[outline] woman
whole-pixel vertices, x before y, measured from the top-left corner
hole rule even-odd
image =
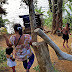
[[[31,44],[32,46],[32,39],[30,35],[28,34],[22,34],[22,28],[20,24],[15,24],[14,27],[15,35],[13,35],[9,38],[11,39],[9,41],[6,35],[4,35],[4,37],[6,41],[7,46],[10,47],[14,45],[15,47],[14,51],[15,49],[15,59],[20,60],[18,61],[23,61],[23,65],[26,70],[26,72],[29,72],[29,70],[32,65],[34,61],[34,55],[30,47]],[[27,60],[28,60],[28,61],[27,62]]]

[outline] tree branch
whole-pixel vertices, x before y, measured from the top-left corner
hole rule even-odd
[[[48,36],[40,29],[38,28],[33,31],[35,32],[47,42],[45,43],[47,43],[53,48],[57,55],[60,60],[67,60],[72,61],[72,55],[66,53],[60,50],[60,49]]]

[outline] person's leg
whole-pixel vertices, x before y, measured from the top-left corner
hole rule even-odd
[[[27,68],[27,64],[28,66],[27,61],[26,59],[24,62],[23,60],[23,65],[26,70]]]
[[[66,44],[67,48],[69,48],[68,44],[68,40],[66,40]]]
[[[29,57],[29,61],[27,67],[28,71],[32,65],[34,61],[34,55],[33,53],[31,57]]]
[[[67,35],[66,38],[66,44],[67,48],[69,48],[68,43],[69,35]]]
[[[15,72],[15,66],[12,67],[13,72]]]
[[[65,42],[65,38],[63,42],[63,47],[65,48],[64,44]]]

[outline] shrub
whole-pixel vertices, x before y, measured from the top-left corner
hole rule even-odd
[[[5,62],[3,61],[7,61],[6,60],[5,50],[0,50],[0,63]]]
[[[37,66],[33,68],[36,72],[40,72],[39,65],[37,65]],[[58,72],[58,69],[57,71],[53,65],[54,71],[54,72]]]

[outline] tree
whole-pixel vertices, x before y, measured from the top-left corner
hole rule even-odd
[[[46,11],[42,11],[42,7],[39,8],[39,10],[36,6],[35,11],[35,12],[39,14],[42,14]]]
[[[28,0],[29,8],[29,14],[30,20],[31,32],[32,37],[33,41],[37,41],[37,36],[35,32],[34,34],[34,28],[35,30],[36,26],[35,14],[33,2],[33,0]]]
[[[56,27],[56,23],[57,11],[57,0],[53,0],[53,7],[52,11],[53,15],[52,27],[52,32],[54,35]]]
[[[0,27],[5,27],[6,24],[10,24],[9,23],[8,19],[2,19],[2,17],[0,17]]]
[[[47,0],[49,1],[49,6],[51,13],[52,11],[52,4],[51,0]]]
[[[52,28],[52,33],[55,34],[58,29],[58,28],[62,26],[62,2],[63,4],[62,0],[53,0],[53,10],[52,11],[53,15]]]
[[[67,0],[71,2],[72,2],[72,0]]]
[[[70,23],[70,26],[72,27],[72,15],[71,15],[71,12],[72,12],[72,5],[71,5],[72,4],[70,1],[67,4],[65,4],[65,2],[63,2],[63,14],[65,12],[67,13],[67,15],[63,16],[63,22],[64,24],[63,24],[65,26],[66,23],[68,22],[68,23]],[[68,9],[65,8],[66,5]],[[69,9],[69,10],[68,10]]]
[[[31,31],[32,39],[33,41],[37,41],[37,37],[35,33],[34,34],[34,30],[36,27],[36,22],[35,17],[34,4],[32,4],[38,1],[34,0],[36,1],[30,0],[21,0],[21,2],[25,2],[28,7],[29,5],[29,15],[30,21]]]
[[[57,14],[56,23],[56,32],[60,26],[61,28],[62,26],[62,2],[63,4],[62,0],[58,0],[57,3],[57,8],[58,6],[57,10]]]

